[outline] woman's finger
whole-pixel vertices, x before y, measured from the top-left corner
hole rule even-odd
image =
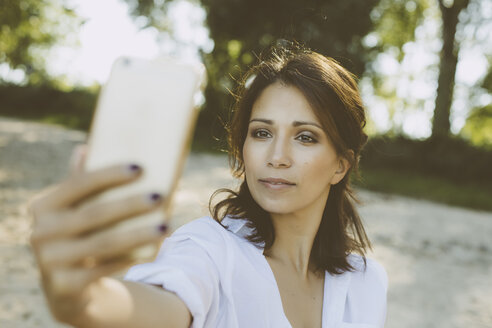
[[[140,215],[153,210],[162,204],[163,199],[161,195],[157,193],[150,193],[145,195],[132,196],[122,200],[113,201],[106,203],[94,204],[90,204],[81,207],[75,210],[69,210],[57,217],[52,216],[44,220],[43,224],[38,226],[33,237],[36,241],[47,240],[55,238],[64,238],[78,235],[100,229],[123,220]]]
[[[59,240],[45,244],[39,253],[40,262],[45,267],[63,267],[89,261],[96,263],[120,257],[126,254],[133,249],[146,244],[157,243],[164,237],[167,230],[167,225],[158,225],[160,226],[143,227],[135,228],[130,230],[116,231],[112,229],[105,230],[85,237],[77,239]]]
[[[81,172],[71,176],[60,184],[43,198],[43,207],[53,209],[62,209],[76,205],[87,198],[91,197],[107,189],[129,183],[141,175],[142,171],[141,167],[135,164],[129,164],[127,165],[116,165],[90,172]]]
[[[135,263],[135,260],[128,257],[121,257],[91,268],[69,267],[58,268],[50,273],[50,289],[51,293],[56,295],[57,298],[78,294],[88,285],[92,282],[102,277],[113,275],[127,268]]]

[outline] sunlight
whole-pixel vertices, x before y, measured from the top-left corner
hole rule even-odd
[[[128,5],[120,0],[72,0],[71,4],[75,9],[77,15],[86,19],[79,32],[80,47],[57,46],[53,49],[51,58],[47,61],[48,71],[55,76],[65,76],[69,83],[85,85],[90,85],[95,82],[104,83],[108,78],[111,66],[115,59],[122,55],[146,58],[154,57],[160,54],[179,54],[188,57],[198,56],[198,46],[208,52],[213,48],[213,43],[208,36],[208,31],[204,26],[205,14],[203,9],[186,1],[177,1],[171,6],[170,13],[174,34],[172,38],[164,33],[160,34],[155,28],[148,28],[140,30],[128,13]],[[161,44],[157,41],[161,38]]]

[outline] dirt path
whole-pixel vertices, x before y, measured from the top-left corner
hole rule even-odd
[[[492,213],[473,211],[407,198],[360,191],[360,198],[366,203],[359,208],[375,247],[372,255],[386,267],[390,281],[387,327],[392,328],[460,327],[475,328],[492,327]],[[39,287],[37,270],[28,243],[31,219],[26,215],[25,207],[27,200],[46,186],[56,182],[67,174],[67,163],[73,146],[86,140],[83,133],[46,125],[0,118],[0,328],[63,327],[52,320],[46,307]],[[205,214],[209,195],[217,188],[234,186],[228,173],[226,157],[200,154],[192,154],[189,159],[176,196],[175,215],[175,226]]]

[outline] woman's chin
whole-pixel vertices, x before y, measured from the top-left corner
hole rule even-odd
[[[292,208],[291,204],[287,204],[284,202],[277,202],[279,203],[259,204],[262,209],[271,214],[286,214],[290,213],[295,212],[295,208]]]

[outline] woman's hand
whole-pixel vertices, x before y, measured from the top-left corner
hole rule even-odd
[[[59,320],[68,323],[77,322],[89,301],[89,292],[91,285],[96,285],[100,278],[119,271],[130,265],[131,261],[125,255],[134,248],[149,243],[158,243],[166,231],[166,226],[151,226],[128,232],[115,231],[111,224],[148,212],[158,209],[162,202],[162,197],[157,194],[138,195],[104,204],[84,204],[85,200],[105,190],[134,182],[142,174],[142,169],[135,165],[118,165],[88,173],[82,170],[86,147],[79,147],[72,158],[72,171],[68,178],[37,196],[30,203],[29,208],[34,218],[33,232],[31,238],[32,247],[40,269],[44,291],[53,315]]]

